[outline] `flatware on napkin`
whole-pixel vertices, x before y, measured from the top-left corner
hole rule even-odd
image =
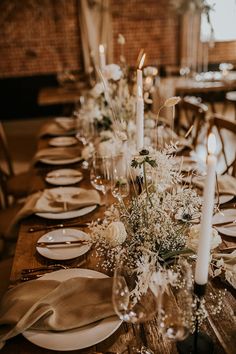
[[[90,278],[76,277],[61,282],[54,280],[34,280],[23,283],[9,290],[5,295],[2,300],[0,308],[0,349],[6,340],[23,332],[28,329],[50,331],[64,331],[81,327],[114,315],[114,312],[111,299],[112,295],[112,278],[106,278],[99,279],[95,278]]]

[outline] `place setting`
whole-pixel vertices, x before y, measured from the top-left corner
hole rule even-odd
[[[63,136],[61,137],[57,137],[50,139],[48,143],[50,146],[57,147],[72,146],[78,144],[78,140],[74,137]]]
[[[33,194],[28,197],[22,207],[11,221],[8,227],[7,234],[11,234],[21,220],[32,215],[35,215],[45,219],[53,220],[72,219],[86,215],[97,209],[101,204],[101,199],[99,193],[93,189],[87,189],[75,187],[61,187],[44,190]]]
[[[67,136],[69,137],[75,135],[77,131],[76,126],[76,122],[74,118],[70,117],[56,117],[56,118],[50,121],[45,123],[41,128],[39,133],[39,137],[49,136],[56,137],[62,137]]]
[[[67,147],[57,147],[45,148],[38,150],[33,159],[33,163],[41,162],[42,163],[52,165],[65,165],[70,164],[77,163],[83,160],[80,149],[76,147],[72,147],[71,146]]]
[[[45,234],[39,238],[36,244],[36,249],[39,254],[47,258],[54,260],[66,260],[75,258],[79,257],[88,252],[91,246],[91,240],[88,234],[83,231],[77,229],[71,228],[64,228],[62,229],[56,229]]]
[[[63,186],[75,184],[79,183],[83,178],[83,174],[79,171],[74,169],[56,169],[58,170],[54,170],[47,173],[45,179],[47,183],[54,185]]]

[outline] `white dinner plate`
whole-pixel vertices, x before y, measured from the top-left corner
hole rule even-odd
[[[79,182],[83,179],[83,176],[81,172],[74,169],[57,169],[59,170],[50,171],[46,176],[45,180],[49,183],[55,185],[60,185],[64,186],[78,183]]]
[[[30,330],[23,332],[24,337],[34,344],[47,349],[61,351],[76,350],[86,348],[96,344],[104,340],[113,334],[118,329],[122,322],[117,316],[113,316],[80,328],[79,328],[62,332]],[[38,281],[43,280],[52,280],[63,281],[75,277],[103,278],[108,277],[104,274],[96,271],[84,269],[69,269],[48,273],[41,277]]]
[[[226,222],[233,222],[236,218],[236,209],[222,209],[220,212],[214,215],[212,221],[213,225],[216,230],[224,235],[234,237],[236,237],[236,223],[234,224],[224,225],[220,226],[214,225],[214,224]]]
[[[57,260],[63,260],[72,259],[80,256],[88,252],[91,246],[90,244],[86,244],[82,245],[78,244],[79,245],[65,245],[46,247],[36,247],[37,251],[43,256],[50,259]],[[59,229],[51,231],[45,234],[39,238],[38,242],[50,242],[67,241],[86,240],[90,241],[89,235],[82,231],[70,228],[65,228],[63,229]]]
[[[50,139],[49,144],[50,146],[59,147],[72,146],[77,144],[78,142],[78,140],[76,138],[67,136],[59,136],[61,137],[57,137]]]
[[[78,162],[82,160],[82,157],[80,156],[78,156],[73,158],[67,159],[61,159],[55,160],[55,157],[53,157],[53,159],[48,158],[50,157],[44,157],[39,160],[41,162],[46,164],[55,165],[63,165],[70,164]]]

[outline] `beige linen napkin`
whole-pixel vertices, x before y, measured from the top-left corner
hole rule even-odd
[[[75,158],[81,156],[81,152],[80,149],[73,147],[58,147],[56,148],[47,148],[39,150],[35,155],[33,159],[33,163],[35,163],[39,161],[43,158],[47,158],[51,160],[57,161],[58,160],[65,160]],[[82,161],[82,156],[81,159]]]
[[[68,120],[68,123],[63,121],[63,122],[54,120],[56,121],[50,121],[43,125],[39,132],[39,137],[42,137],[48,135],[61,135],[65,134],[69,131],[73,129],[74,129],[74,125],[72,125],[70,120]]]
[[[227,175],[221,175],[217,176],[219,192],[221,194],[229,194],[236,195],[236,178],[226,174]],[[194,177],[192,180],[192,184],[201,189],[203,189],[205,183],[205,179],[204,177],[198,178],[200,177]]]
[[[7,232],[7,236],[13,233],[16,226],[20,220],[35,213],[43,212],[58,213],[67,211],[72,210],[76,210],[88,206],[101,204],[101,199],[99,194],[96,190],[90,189],[77,188],[76,194],[72,194],[69,187],[68,193],[66,193],[67,187],[63,187],[65,188],[46,189],[42,192],[38,192],[31,195],[27,198],[23,206],[12,220],[11,224]]]
[[[41,330],[65,331],[83,326],[114,315],[114,312],[111,300],[112,294],[112,278],[95,279],[91,278],[76,277],[62,282],[51,280],[33,280],[26,283],[23,283],[8,291],[3,298],[0,307],[0,349],[6,340],[28,329]]]

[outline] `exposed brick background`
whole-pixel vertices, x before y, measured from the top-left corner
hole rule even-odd
[[[13,77],[55,73],[63,67],[67,67],[73,70],[83,68],[83,62],[81,48],[81,38],[78,20],[78,0],[1,0],[0,5],[0,77]],[[179,55],[178,51],[179,45],[179,20],[170,10],[167,0],[111,0],[113,18],[114,48],[114,58],[116,62],[120,54],[117,39],[118,33],[122,33],[126,39],[125,54],[129,64],[134,65],[140,48],[144,48],[147,54],[146,64],[161,65],[178,65]],[[236,61],[236,41],[227,43],[217,43],[210,53],[210,62]]]

